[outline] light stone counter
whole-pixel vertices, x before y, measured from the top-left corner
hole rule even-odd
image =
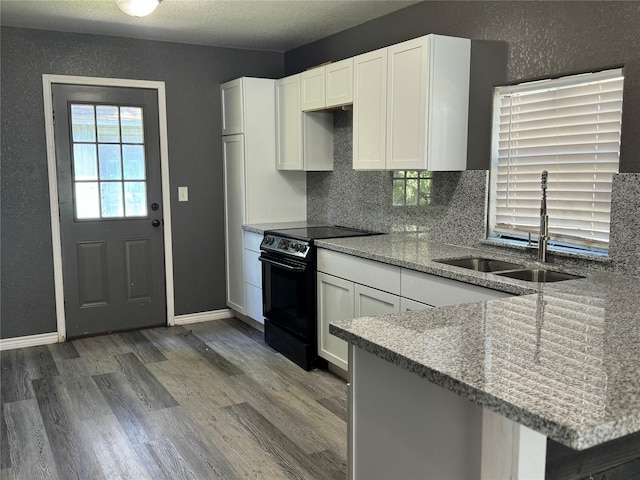
[[[317,241],[320,247],[522,295],[500,300],[336,322],[329,327],[331,333],[358,347],[484,407],[543,434],[571,448],[582,449],[640,431],[640,279],[591,270],[569,270],[587,278],[554,283],[537,284],[500,277],[436,263],[434,259],[479,255],[522,263],[522,258],[427,242],[419,236],[404,234]]]

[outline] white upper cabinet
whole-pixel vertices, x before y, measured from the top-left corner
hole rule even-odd
[[[230,135],[244,133],[244,120],[243,116],[244,110],[242,90],[242,79],[240,78],[226,83],[221,86],[222,129],[222,135]]]
[[[344,60],[329,64],[325,66],[326,74],[325,87],[326,95],[326,99],[325,103],[327,108],[350,104],[353,103],[353,58],[349,58]]]
[[[326,97],[325,82],[326,70],[324,66],[312,69],[301,73],[300,76],[301,98],[301,107],[303,111],[311,111],[325,108],[326,102]]]
[[[466,169],[470,60],[470,40],[436,35],[429,35],[354,57],[353,169],[365,169],[454,171]]]
[[[302,145],[302,117],[300,93],[300,74],[276,80],[276,139],[277,169],[282,170],[303,170]]]
[[[386,148],[387,74],[387,49],[385,48],[360,55],[354,58],[354,93],[353,122],[353,168],[367,170],[386,169]]]
[[[300,84],[305,84],[302,79],[302,74],[297,74],[276,81],[276,138],[277,170],[324,171],[333,170],[333,114],[329,112],[303,112],[301,108],[301,98],[303,90]],[[309,78],[308,86],[313,85],[313,80]]]
[[[332,108],[353,103],[353,58],[349,58],[341,61],[321,66],[301,73],[301,106],[303,111],[312,111]]]

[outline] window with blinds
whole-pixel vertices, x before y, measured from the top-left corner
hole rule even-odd
[[[623,69],[610,70],[496,88],[494,94],[494,113],[488,232],[490,238],[515,239],[537,238],[539,231],[541,195],[541,171],[548,170],[547,206],[549,218],[550,248],[576,247],[604,251],[608,250],[612,177],[618,172],[623,91]]]

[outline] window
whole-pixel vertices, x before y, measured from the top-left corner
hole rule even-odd
[[[393,206],[418,205],[429,205],[431,200],[431,172],[427,171],[403,171],[393,171]]]
[[[141,107],[85,104],[71,104],[70,111],[72,138],[72,167],[74,182],[75,219],[84,220],[106,218],[143,217],[147,215],[146,180],[146,170],[143,127],[143,111]]]
[[[568,246],[602,252],[608,251],[612,176],[618,172],[623,88],[623,75],[622,68],[599,72],[496,88],[494,95],[494,111],[488,232],[489,238],[505,240],[525,240],[531,232],[533,238],[537,238],[539,232],[541,189],[541,171],[549,171],[547,197],[549,221],[550,248],[558,250]]]

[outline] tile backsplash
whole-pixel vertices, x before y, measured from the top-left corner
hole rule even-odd
[[[386,232],[423,232],[431,240],[466,246],[477,247],[485,237],[488,172],[484,170],[470,170],[459,172],[433,172],[431,205],[426,206],[392,206],[392,171],[357,171],[352,169],[352,114],[349,110],[334,114],[334,170],[330,172],[307,172],[307,202],[308,218],[313,221]],[[613,181],[610,257],[607,261],[598,262],[571,259],[566,262],[598,269],[612,270],[632,275],[640,275],[640,174],[616,174]]]

